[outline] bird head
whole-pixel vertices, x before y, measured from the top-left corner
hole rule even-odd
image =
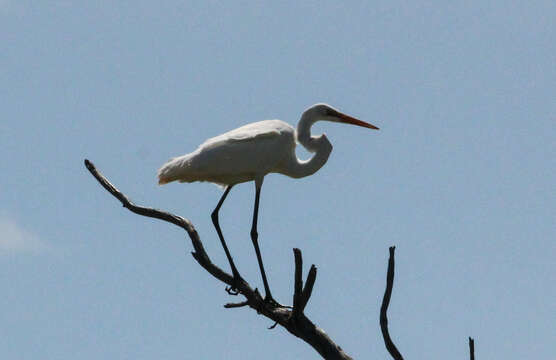
[[[357,119],[342,113],[336,109],[329,105],[324,103],[318,103],[308,108],[305,112],[310,118],[315,119],[342,123],[355,125],[372,129],[378,130],[379,128],[371,124]]]

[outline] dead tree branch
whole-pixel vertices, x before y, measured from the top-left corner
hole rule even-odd
[[[380,324],[386,348],[394,360],[403,360],[402,356],[391,339],[388,328],[388,323],[387,312],[390,301],[393,286],[395,261],[394,260],[395,247],[393,246],[389,248],[389,257],[387,273],[387,282],[385,291],[381,307],[380,314]]]
[[[339,346],[334,343],[326,333],[305,316],[304,310],[310,298],[316,277],[316,267],[312,264],[304,287],[302,281],[302,257],[300,249],[294,249],[295,265],[294,296],[292,309],[272,305],[264,302],[257,289],[253,289],[244,279],[238,284],[233,282],[233,277],[212,262],[205,250],[198,234],[193,225],[188,219],[163,211],[152,208],[135,205],[128,197],[121,192],[102,175],[90,161],[86,160],[84,162],[87,169],[106,190],[120,201],[125,208],[139,215],[150,217],[166,221],[182,228],[189,234],[194,250],[191,254],[199,264],[214,277],[229,286],[233,286],[246,298],[244,302],[226,304],[225,308],[232,308],[248,306],[264,316],[281,325],[292,334],[309,344],[325,359],[343,360],[351,359]]]
[[[395,246],[389,247],[389,257],[387,273],[387,282],[380,312],[380,325],[385,345],[392,358],[396,360],[403,360],[402,356],[393,342],[390,336],[388,328],[387,310],[390,302],[394,279],[395,257]],[[470,359],[475,360],[474,353],[474,340],[469,336],[469,343]]]

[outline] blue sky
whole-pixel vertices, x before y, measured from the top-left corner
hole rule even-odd
[[[556,287],[555,202],[556,37],[554,1],[454,1],[268,2],[167,1],[95,2],[0,0],[0,160],[0,324],[0,359],[161,359],[206,358],[250,359],[319,358],[311,348],[281,329],[265,330],[272,323],[247,309],[226,310],[221,305],[234,299],[192,260],[190,242],[178,228],[126,212],[82,167],[86,157],[137,203],[174,211],[193,220],[212,259],[226,267],[226,260],[209,218],[222,190],[210,184],[156,186],[156,169],[170,157],[193,151],[204,139],[253,121],[276,117],[295,124],[306,106],[325,101],[347,113],[382,127],[379,132],[320,122],[312,131],[325,132],[335,147],[327,165],[312,177],[296,180],[279,175],[266,176],[261,197],[259,238],[272,292],[280,302],[291,303],[293,281],[293,247],[302,248],[306,267],[316,263],[319,273],[307,314],[355,358],[387,358],[378,323],[389,246],[396,245],[397,272],[390,312],[391,335],[406,358],[467,358],[467,336],[475,337],[478,358],[551,358],[556,351]],[[246,183],[233,189],[221,212],[221,224],[241,274],[255,286],[262,287],[249,233],[255,186]]]

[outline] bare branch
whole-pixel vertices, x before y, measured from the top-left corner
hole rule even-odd
[[[299,304],[301,312],[302,311],[303,312],[307,304],[312,293],[312,290],[316,279],[317,271],[315,265],[311,265],[311,267],[304,287],[302,293],[301,299],[301,303]]]
[[[303,285],[302,276],[302,257],[300,249],[294,248],[295,269],[294,278],[294,288],[293,305],[292,316],[297,318],[299,314],[303,312],[300,306],[302,294]]]
[[[84,162],[86,167],[102,186],[122,203],[124,207],[137,214],[162,220],[169,222],[182,228],[186,231],[191,239],[193,246],[195,250],[192,254],[199,264],[215,277],[225,283],[231,286],[233,277],[212,263],[202,244],[198,235],[193,225],[189,220],[179,216],[155,209],[136,205],[132,202],[103,176],[87,158]],[[248,285],[244,283],[243,286]]]
[[[381,329],[386,347],[393,359],[398,360],[403,360],[402,356],[391,339],[388,328],[387,312],[391,296],[393,286],[395,261],[394,260],[395,247],[393,246],[389,248],[389,258],[387,274],[387,282],[386,289],[384,295],[380,312],[380,321]]]
[[[237,308],[247,306],[249,304],[248,301],[242,301],[244,302],[236,303],[228,303],[223,306],[226,308]]]
[[[470,356],[470,360],[474,360],[475,359],[474,352],[474,339],[470,337],[469,338],[469,346]]]
[[[198,263],[214,277],[226,284],[235,288],[246,300],[239,303],[229,303],[224,306],[230,308],[248,306],[264,316],[279,324],[292,334],[301,339],[313,347],[324,359],[343,360],[352,359],[340,347],[333,342],[327,334],[304,315],[303,311],[311,295],[316,276],[316,268],[312,265],[304,289],[301,280],[302,259],[300,250],[295,248],[296,260],[296,279],[294,295],[294,309],[278,306],[265,302],[257,290],[252,288],[244,279],[238,284],[234,284],[232,276],[211,262],[193,225],[188,219],[160,210],[136,205],[105,178],[90,161],[84,160],[85,165],[89,171],[104,188],[121,202],[124,207],[137,214],[166,221],[178,226],[185,230],[188,234],[195,250],[192,255]],[[298,312],[292,322],[294,310]]]
[[[294,292],[292,316],[296,317],[303,313],[311,295],[312,291],[316,278],[316,268],[313,264],[311,267],[304,287],[303,285],[302,276],[302,258],[301,251],[294,247],[295,267],[294,288]]]

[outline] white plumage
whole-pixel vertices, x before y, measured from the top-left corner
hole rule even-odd
[[[162,166],[158,172],[159,184],[164,184],[174,181],[184,182],[207,181],[222,185],[231,185],[254,180],[262,183],[262,178],[268,173],[273,172],[280,173],[296,178],[307,176],[312,174],[325,164],[332,147],[325,135],[310,137],[310,128],[317,120],[323,120],[347,123],[367,127],[373,129],[379,129],[372,125],[345,115],[326,104],[316,104],[305,111],[298,125],[297,134],[292,126],[280,120],[267,120],[253,123],[243,126],[207,140],[194,152],[172,159]],[[296,138],[309,152],[316,152],[315,156],[307,161],[300,161],[295,154]]]
[[[193,152],[170,160],[158,171],[159,184],[164,184],[176,180],[180,182],[209,181],[221,185],[229,185],[254,180],[259,176],[271,172],[277,172],[284,167],[283,161],[295,153],[295,129],[288,124],[279,120],[267,120],[249,124],[207,140]]]
[[[310,129],[315,122],[321,120],[351,124],[373,129],[379,129],[370,124],[346,115],[326,104],[316,104],[307,109],[302,115],[296,130],[288,124],[280,120],[269,120],[252,123],[207,140],[193,152],[170,160],[159,169],[158,174],[159,184],[165,184],[174,181],[185,182],[206,181],[227,187],[211,216],[231,267],[235,285],[229,290],[234,291],[241,280],[219,226],[218,212],[230,190],[236,184],[249,181],[255,181],[256,189],[255,203],[251,236],[255,249],[265,289],[265,301],[277,305],[272,297],[266,276],[258,243],[257,223],[260,192],[264,176],[272,172],[284,174],[293,178],[299,178],[311,175],[325,164],[332,150],[332,146],[325,135],[311,136]],[[295,154],[296,140],[310,152],[315,153],[314,157],[304,161],[298,159]]]

